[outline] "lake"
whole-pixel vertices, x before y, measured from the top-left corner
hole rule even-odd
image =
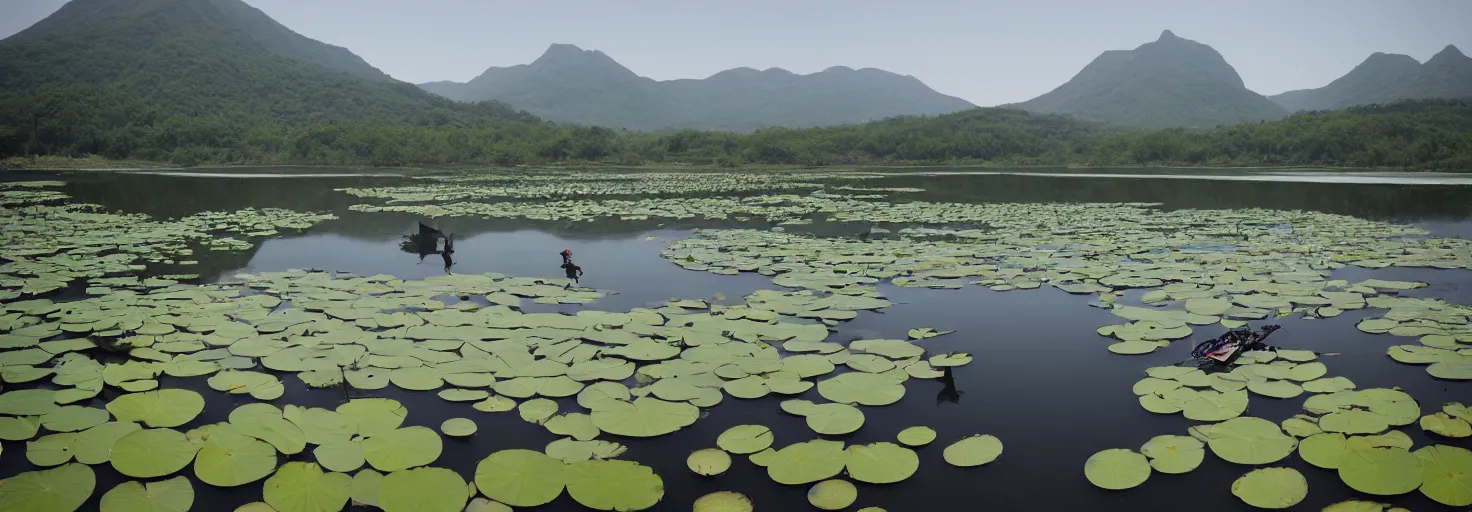
[[[1085,232],[1116,210],[1148,220],[1200,210],[1232,210],[1249,220],[1282,211],[1327,214],[1425,229],[1431,237],[1452,239],[1446,250],[1464,264],[1472,260],[1464,240],[1472,236],[1472,185],[1458,178],[1393,175],[1338,180],[1257,173],[1215,172],[1221,179],[1184,179],[1190,170],[1060,175],[933,170],[929,172],[874,172],[860,180],[832,173],[798,173],[784,184],[759,179],[722,181],[703,173],[680,178],[696,185],[662,186],[637,177],[603,181],[585,176],[487,181],[424,180],[411,173],[310,169],[230,169],[180,173],[5,172],[4,181],[60,180],[68,201],[165,221],[210,212],[271,208],[333,214],[336,218],[266,236],[231,235],[253,243],[247,250],[193,250],[192,264],[148,263],[145,275],[199,274],[198,284],[231,281],[237,274],[309,269],[412,280],[489,273],[556,280],[562,277],[558,252],[568,248],[586,273],[580,283],[607,295],[586,305],[520,302],[523,313],[658,309],[671,299],[704,299],[713,304],[738,304],[758,290],[792,290],[755,271],[729,275],[684,268],[661,254],[668,246],[736,230],[858,243],[904,244],[930,235],[917,227],[945,232],[925,251],[986,238],[998,224],[1021,224],[1030,219],[975,220],[997,214],[986,205],[1011,205],[1019,215],[1038,215],[1039,237],[1066,237],[1067,215],[1080,215],[1077,228]],[[852,319],[831,322],[830,343],[864,339],[905,339],[912,328],[956,332],[916,341],[929,355],[965,352],[974,359],[953,369],[953,388],[936,379],[911,378],[903,382],[904,398],[891,405],[862,408],[864,424],[851,434],[819,436],[800,416],[782,413],[778,403],[788,397],[827,402],[816,387],[796,395],[722,400],[684,429],[657,437],[598,436],[627,446],[620,458],[646,465],[663,479],[664,498],[651,510],[687,510],[698,497],[717,491],[742,492],[761,510],[805,509],[809,485],[780,485],[740,454],[723,475],[702,478],[686,468],[686,454],[715,446],[716,437],[737,424],[770,426],[778,448],[819,437],[854,445],[891,441],[907,426],[929,426],[938,433],[934,443],[915,449],[920,464],[913,476],[891,485],[856,482],[859,496],[849,510],[875,506],[888,510],[1249,510],[1232,492],[1233,481],[1257,467],[1286,466],[1301,472],[1310,490],[1294,510],[1316,510],[1346,499],[1367,499],[1415,510],[1452,509],[1416,492],[1374,497],[1350,489],[1335,472],[1308,464],[1295,453],[1272,464],[1238,465],[1207,452],[1201,466],[1185,474],[1154,473],[1139,487],[1113,492],[1091,485],[1082,468],[1091,455],[1110,448],[1137,450],[1155,435],[1184,435],[1197,420],[1145,411],[1132,388],[1148,369],[1189,360],[1192,346],[1227,330],[1222,324],[1194,325],[1190,336],[1143,355],[1116,355],[1096,329],[1125,321],[1089,294],[1071,294],[1046,283],[1033,289],[1006,289],[1013,284],[928,288],[882,278],[867,284],[894,306],[859,310]],[[1433,378],[1423,366],[1397,363],[1385,355],[1390,345],[1415,345],[1417,338],[1365,332],[1356,323],[1386,312],[1372,306],[1324,318],[1299,311],[1249,324],[1283,326],[1268,342],[1278,348],[1316,351],[1333,376],[1348,377],[1359,389],[1399,387],[1417,400],[1422,415],[1439,412],[1442,404],[1472,399],[1466,382]],[[480,430],[468,438],[444,437],[444,452],[433,464],[473,480],[478,462],[495,451],[517,448],[538,450],[560,437],[512,412],[487,413],[436,397],[433,391],[381,390],[310,389],[295,377],[282,379],[286,394],[270,403],[335,408],[347,396],[395,398],[409,409],[405,424],[438,429],[449,418],[471,418]],[[1463,268],[1335,266],[1326,279],[1356,283],[1371,279],[1428,283],[1425,287],[1381,294],[1472,304],[1472,273]],[[210,390],[205,377],[161,377],[159,386],[199,390],[208,405],[181,430],[228,420],[232,409],[257,399]],[[978,467],[956,467],[943,460],[945,446],[975,433],[996,436],[1006,448],[998,459]],[[195,510],[227,510],[262,499],[261,482],[226,488],[194,482]],[[454,237],[453,266],[402,245],[422,222]],[[1278,423],[1302,412],[1306,393],[1286,400],[1252,394],[1245,414]],[[840,221],[850,210],[824,211],[822,205],[933,203],[933,216],[906,223],[896,206],[855,210],[856,221]],[[0,477],[33,470],[24,442],[6,441],[0,454]],[[129,479],[106,464],[94,466],[98,486],[82,509],[95,510],[104,492]],[[1419,447],[1435,443],[1469,448],[1469,442],[1428,433],[1414,423],[1399,428]],[[1134,240],[1212,228],[1209,212],[1191,225],[1144,229]],[[1261,258],[1310,258],[1321,245],[1263,248]],[[1150,287],[1119,286],[1118,305],[1145,306]],[[364,211],[405,205],[443,205],[451,214],[435,216],[413,211]],[[1049,264],[1041,254],[1016,252],[1018,273]],[[84,298],[83,286],[74,284],[45,296],[58,301]],[[567,493],[537,510],[583,510]],[[653,210],[604,214],[609,201],[626,201]],[[77,404],[98,407],[123,393],[110,385],[99,397]],[[1054,254],[1080,251],[1045,240],[1036,245]],[[478,197],[450,197],[446,191],[481,186]],[[1292,240],[1280,227],[1262,224],[1260,234]],[[429,186],[410,199],[404,189],[373,195],[373,190]],[[43,381],[7,385],[6,390],[53,386]],[[559,398],[562,412],[581,411],[573,398]],[[509,207],[546,220],[500,216]],[[657,211],[691,211],[689,218],[660,217]],[[710,254],[747,252],[748,246],[727,246]],[[280,459],[312,462],[310,450]],[[718,255],[686,266],[720,265]],[[1106,246],[1107,239],[1093,233],[1081,239]],[[995,242],[1020,251],[1016,237]],[[1232,223],[1223,223],[1218,234],[1226,241]],[[1066,208],[1109,204],[1104,210]],[[701,217],[720,208],[724,218]],[[520,193],[544,185],[551,192]]]

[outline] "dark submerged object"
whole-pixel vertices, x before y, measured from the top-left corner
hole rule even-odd
[[[453,265],[453,234],[445,235],[439,230],[419,222],[418,230],[415,234],[404,235],[404,239],[400,244],[400,249],[405,252],[417,254],[421,263],[430,254],[440,254],[444,262],[446,274]],[[443,249],[440,249],[440,240],[444,240]]]
[[[1276,350],[1276,347],[1272,347],[1262,343],[1268,336],[1282,328],[1278,325],[1267,325],[1258,332],[1246,327],[1227,331],[1215,339],[1204,341],[1197,345],[1191,353],[1192,357],[1203,363],[1213,364],[1221,366],[1231,364],[1244,352],[1252,350]]]

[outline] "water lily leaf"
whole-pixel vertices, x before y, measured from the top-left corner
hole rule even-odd
[[[353,431],[361,436],[370,437],[397,429],[403,422],[408,413],[407,408],[395,400],[384,398],[364,398],[351,400],[337,407],[336,411]]]
[[[254,398],[261,400],[273,400],[280,397],[284,392],[284,385],[278,378],[271,374],[249,371],[227,370],[216,373],[207,380],[210,387],[215,390],[235,394],[249,394]]]
[[[848,457],[846,466],[849,476],[857,481],[874,484],[883,484],[900,482],[912,476],[919,467],[919,456],[912,450],[889,442],[880,442],[866,445],[856,445],[847,447]]]
[[[1300,438],[1305,438],[1322,432],[1313,418],[1300,415],[1284,420],[1281,425],[1283,431],[1292,436]]]
[[[841,510],[853,504],[857,497],[857,489],[852,483],[842,480],[825,480],[816,484],[808,490],[807,496],[809,503],[816,508],[823,510]]]
[[[108,411],[89,407],[75,406],[64,406],[42,416],[40,422],[49,430],[55,432],[74,432],[84,430],[106,422],[110,417]]]
[[[19,416],[43,415],[51,412],[59,408],[54,399],[57,391],[44,389],[25,389],[6,392],[0,395],[0,414]]]
[[[806,422],[811,429],[820,434],[831,435],[839,435],[851,433],[861,427],[865,419],[861,410],[846,404],[829,403],[816,405],[809,409],[806,414]]]
[[[1328,469],[1338,469],[1340,461],[1347,449],[1345,435],[1337,433],[1321,433],[1307,437],[1301,442],[1298,450],[1301,458],[1313,465]]]
[[[265,502],[279,512],[336,512],[342,510],[350,495],[352,484],[352,478],[345,474],[333,472],[324,473],[318,465],[304,462],[288,462],[280,467],[264,484],[263,497]]]
[[[551,502],[562,493],[567,477],[564,473],[564,463],[540,452],[518,449],[496,451],[478,463],[474,479],[477,489],[491,499],[515,507],[535,507]]]
[[[230,413],[230,423],[242,434],[267,442],[281,452],[289,455],[299,453],[305,449],[306,435],[299,427],[285,419],[281,410],[270,404],[262,403],[243,404]]]
[[[1212,426],[1208,443],[1213,453],[1225,460],[1239,464],[1265,464],[1278,461],[1292,453],[1297,446],[1297,440],[1284,434],[1278,425],[1270,421],[1253,417],[1238,417]]]
[[[1272,509],[1288,508],[1302,501],[1308,492],[1308,486],[1304,477],[1295,469],[1284,467],[1271,467],[1254,470],[1237,479],[1232,486],[1232,493],[1249,505],[1259,508]]]
[[[843,443],[818,439],[786,446],[772,454],[767,466],[768,476],[778,483],[790,485],[806,484],[830,478],[839,474],[847,462],[847,454]],[[753,454],[752,459],[758,458]]]
[[[715,476],[723,473],[731,466],[731,458],[728,453],[719,449],[708,448],[692,452],[687,458],[687,466],[693,472],[702,476]]]
[[[652,437],[667,434],[694,423],[699,415],[699,408],[686,403],[670,402],[648,397],[642,397],[631,402],[613,402],[602,408],[591,413],[593,423],[601,430],[611,434],[630,437]]]
[[[1085,463],[1084,472],[1087,479],[1097,487],[1110,490],[1121,490],[1135,487],[1145,482],[1149,477],[1151,468],[1145,456],[1127,449],[1109,449],[1094,454]]]
[[[662,479],[649,468],[632,461],[608,460],[591,460],[570,463],[565,470],[568,494],[581,505],[598,510],[636,511],[652,507],[660,501],[665,493]]]
[[[1387,504],[1361,500],[1347,500],[1326,506],[1321,512],[1385,512],[1388,510],[1391,512],[1409,512],[1405,509],[1399,508],[1393,508]]]
[[[820,381],[817,386],[820,395],[836,403],[853,403],[870,406],[881,406],[893,404],[903,398],[905,391],[904,386],[888,376],[861,372],[850,372]]]
[[[558,408],[558,404],[554,401],[542,398],[538,398],[521,403],[517,408],[523,420],[533,423],[541,424],[557,412]]]
[[[1170,474],[1180,474],[1192,471],[1204,460],[1205,444],[1190,436],[1162,435],[1153,438],[1140,448],[1140,453],[1149,458],[1151,467],[1160,472]]]
[[[1421,485],[1423,467],[1421,459],[1403,448],[1369,448],[1347,450],[1339,460],[1338,470],[1341,480],[1352,489],[1372,495],[1398,495],[1412,491]]]
[[[195,494],[192,486],[187,478],[181,476],[170,479],[144,484],[136,481],[124,482],[105,493],[101,499],[100,510],[104,512],[188,512],[193,505]]]
[[[270,444],[236,432],[232,429],[216,429],[210,432],[195,457],[194,472],[199,479],[208,484],[220,487],[233,487],[256,481],[266,477],[274,471],[277,463],[276,450]]]
[[[400,388],[415,391],[424,391],[437,389],[443,386],[444,382],[439,373],[436,369],[427,367],[394,368],[389,374],[389,379],[391,383]]]
[[[337,441],[347,441],[355,432],[355,426],[351,425],[345,417],[337,412],[320,408],[304,408],[291,405],[286,405],[283,411],[283,417],[298,427],[304,434],[308,443],[320,445],[328,444]]]
[[[1435,433],[1445,437],[1458,438],[1472,436],[1472,426],[1462,419],[1443,412],[1440,412],[1425,416],[1420,419],[1420,426],[1426,431]]]
[[[609,405],[613,402],[630,402],[631,396],[628,387],[620,383],[614,382],[597,382],[586,387],[579,392],[577,396],[578,404],[590,410],[596,410]]]
[[[948,446],[943,453],[943,458],[950,464],[960,467],[972,467],[987,464],[997,459],[1003,451],[1003,445],[999,439],[991,435],[974,435],[962,439]]]
[[[1381,415],[1371,411],[1354,409],[1334,412],[1320,418],[1319,425],[1322,430],[1329,432],[1339,432],[1347,434],[1373,434],[1385,431],[1390,426],[1386,419]]]
[[[1472,505],[1472,452],[1460,447],[1444,445],[1430,445],[1417,450],[1414,454],[1421,462],[1422,467],[1420,492],[1429,498],[1445,505],[1460,507]]]
[[[1260,395],[1275,398],[1284,399],[1296,397],[1304,392],[1303,388],[1292,382],[1284,380],[1251,380],[1246,384],[1246,389]]]
[[[368,468],[353,474],[350,492],[351,503],[379,507],[379,490],[385,475]]]
[[[386,512],[438,512],[459,512],[464,510],[469,494],[466,483],[457,473],[448,469],[429,467],[423,467],[390,473],[383,477],[378,488],[378,506]]]
[[[135,478],[154,478],[169,475],[186,467],[195,457],[201,446],[190,441],[184,434],[172,429],[161,428],[140,430],[128,434],[118,439],[111,448],[111,464],[115,470],[124,475]]]
[[[774,443],[774,435],[770,428],[759,425],[738,425],[727,430],[718,437],[716,443],[721,449],[734,454],[752,454],[769,448]]]
[[[31,416],[27,417],[0,417],[0,440],[11,441],[19,441],[28,440],[34,437],[39,430],[41,421],[40,416]]]
[[[85,464],[100,464],[109,462],[113,445],[119,439],[135,431],[141,430],[140,426],[132,422],[108,422],[90,428],[77,434],[72,443],[72,448],[77,462]]]
[[[751,512],[755,509],[752,501],[743,494],[730,491],[718,491],[701,496],[696,499],[693,505],[693,512]]]
[[[432,463],[441,455],[443,447],[442,440],[434,430],[420,426],[412,426],[375,434],[363,442],[363,458],[378,471],[389,473]]]
[[[901,431],[897,436],[897,440],[902,444],[907,446],[916,447],[927,445],[936,438],[936,432],[929,427],[921,426],[912,426]]]
[[[478,428],[475,422],[466,418],[451,418],[441,424],[441,431],[446,435],[454,437],[466,437],[474,434]]]
[[[9,510],[32,512],[71,512],[77,510],[91,497],[96,485],[95,473],[86,465],[73,463],[50,469],[20,473],[3,481],[4,485],[0,487],[0,510]]]
[[[589,441],[579,441],[569,438],[562,438],[548,444],[544,449],[545,453],[554,458],[566,462],[575,462],[585,460],[615,458],[626,450],[624,446],[617,443],[597,440]]]
[[[76,433],[58,433],[48,435],[26,443],[26,458],[33,464],[40,466],[57,466],[71,461],[75,453],[74,445],[76,437]]]
[[[313,451],[313,456],[322,467],[328,470],[343,473],[354,471],[366,463],[363,451],[363,441],[355,439],[345,439],[334,440],[316,447]]]
[[[1321,378],[1306,382],[1302,384],[1302,388],[1306,391],[1313,393],[1334,393],[1342,391],[1352,390],[1356,387],[1354,383],[1345,377],[1330,377],[1328,378]]]

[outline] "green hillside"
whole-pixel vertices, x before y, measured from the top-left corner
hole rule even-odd
[[[221,156],[193,151],[234,146],[251,137],[271,139],[273,134],[312,124],[360,122],[425,127],[499,128],[510,138],[530,137],[534,131],[552,129],[534,117],[495,103],[464,105],[426,93],[412,85],[394,81],[349,52],[296,34],[240,0],[73,0],[49,18],[0,43],[0,143],[7,153],[88,154],[149,159],[210,160]],[[310,158],[310,148],[303,148],[300,157]]]

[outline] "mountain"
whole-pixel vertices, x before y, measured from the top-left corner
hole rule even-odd
[[[1291,111],[1312,110],[1333,110],[1359,105],[1380,104],[1409,99],[1472,98],[1472,59],[1464,55],[1455,46],[1449,45],[1423,64],[1406,55],[1375,53],[1342,77],[1320,88],[1290,91],[1268,98]]]
[[[387,76],[347,50],[302,36],[239,0],[72,0],[51,16],[0,42],[0,133],[8,133],[9,149],[21,138],[26,152],[110,154],[129,151],[139,137],[154,136],[169,139],[162,146],[217,145],[240,138],[253,128],[261,127],[260,136],[283,127],[349,121],[426,126],[453,125],[482,126],[503,122],[542,123],[536,119],[498,104],[466,105],[449,101]]]
[[[707,78],[658,81],[637,75],[602,52],[565,44],[552,44],[544,54],[530,64],[491,68],[468,83],[434,82],[419,85],[423,89],[458,101],[496,100],[553,121],[609,126],[638,130],[691,129],[746,131],[775,126],[808,127],[862,122],[900,115],[943,114],[975,107],[964,100],[940,94],[914,78],[875,69],[832,68],[804,76],[775,68],[760,71],[749,68],[728,69]]]
[[[1207,128],[1253,121],[1278,119],[1287,115],[1286,110],[1262,96],[1245,88],[1242,79],[1220,54],[1209,46],[1178,37],[1166,29],[1156,41],[1144,44],[1133,50],[1116,50],[1104,52],[1063,85],[1039,97],[1009,106],[1039,113],[1060,113],[1127,127],[1157,129],[1170,128]]]

